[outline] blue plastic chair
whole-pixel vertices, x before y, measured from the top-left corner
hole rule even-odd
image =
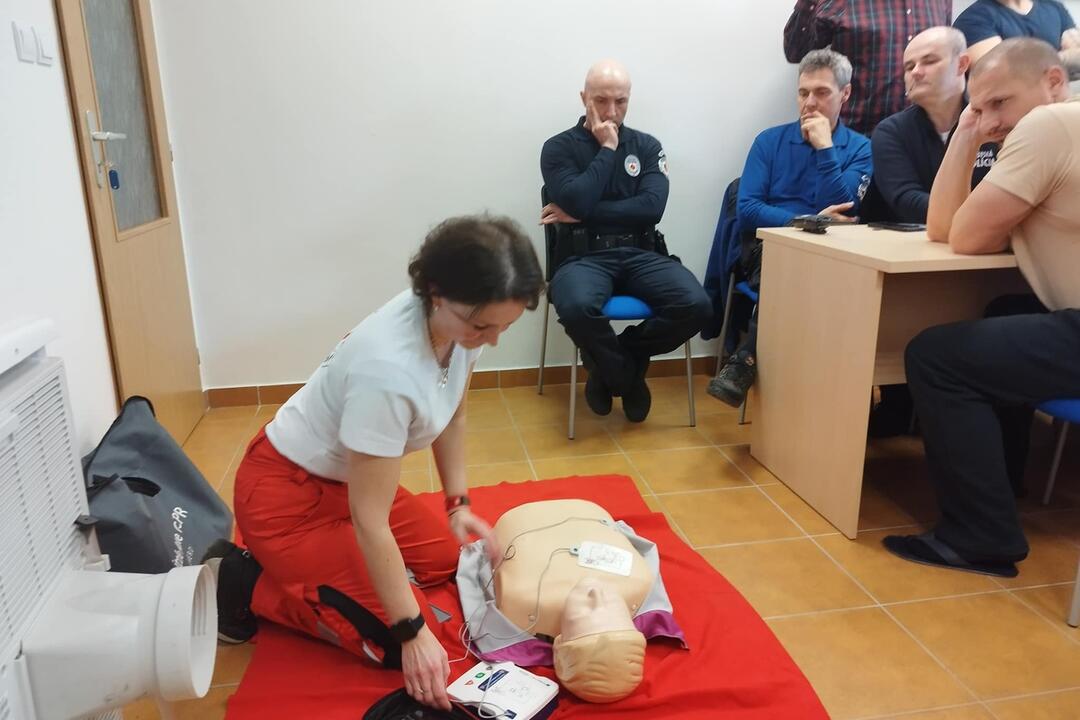
[[[610,320],[627,321],[642,321],[652,317],[653,313],[648,304],[636,297],[623,295],[614,295],[608,299],[602,310],[604,316]],[[573,356],[570,368],[570,388],[568,434],[568,439],[574,439],[575,435],[577,370],[580,359],[580,351],[576,344],[573,347]],[[689,426],[696,427],[696,415],[693,388],[693,374],[690,342],[688,339],[684,346],[687,377],[687,386],[689,413]],[[543,388],[549,314],[551,304],[549,299],[545,306],[540,360],[539,367],[538,394],[542,394]]]
[[[1061,399],[1045,402],[1037,406],[1038,410],[1061,422],[1061,426],[1043,500],[1044,505],[1049,503],[1063,452],[1069,426],[1073,423],[1080,423],[1080,399]],[[1078,571],[1073,593],[1070,610],[1067,620],[1068,624],[1073,627],[1080,625],[1080,565]]]
[[[730,274],[728,285],[728,290],[724,305],[724,315],[719,338],[716,372],[718,375],[723,366],[724,354],[726,346],[726,342],[730,321],[732,302],[735,291],[749,298],[753,302],[752,316],[756,313],[759,300],[759,294],[753,290],[747,281],[735,282],[735,271]],[[745,399],[740,408],[739,424],[745,424],[746,406]]]

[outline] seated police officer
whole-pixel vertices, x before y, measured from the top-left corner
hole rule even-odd
[[[761,246],[753,235],[758,228],[788,226],[799,214],[825,214],[834,222],[853,222],[872,173],[870,140],[839,122],[841,110],[851,93],[852,65],[844,55],[828,49],[810,51],[799,65],[797,102],[800,116],[797,121],[767,129],[757,136],[748,155],[739,184],[737,210],[738,227],[744,238],[744,252],[740,260],[743,272],[753,287],[759,286],[761,269]],[[741,405],[756,376],[756,320],[752,319],[746,338],[707,388],[711,395],[735,407]]]
[[[711,314],[710,301],[696,277],[668,254],[661,234],[654,229],[664,212],[669,190],[667,161],[661,144],[656,138],[623,125],[630,97],[630,78],[625,68],[614,60],[604,60],[589,69],[581,96],[586,112],[574,127],[547,140],[541,152],[541,170],[550,202],[542,209],[541,224],[560,223],[558,257],[566,256],[552,278],[549,293],[561,323],[580,350],[588,375],[585,391],[588,407],[601,416],[611,412],[613,396],[621,396],[624,414],[633,423],[645,420],[652,401],[644,376],[651,356],[674,350],[699,331]],[[632,295],[648,304],[654,316],[616,335],[601,310],[612,294]]]

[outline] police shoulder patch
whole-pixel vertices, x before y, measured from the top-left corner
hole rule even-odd
[[[669,172],[668,162],[665,151],[661,149],[658,154],[658,167],[661,172],[666,176],[668,176]]]
[[[640,174],[641,168],[640,160],[636,155],[628,154],[624,161],[624,168],[627,174],[632,177],[636,177]]]

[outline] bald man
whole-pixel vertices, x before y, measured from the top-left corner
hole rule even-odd
[[[1037,297],[1011,302],[1015,314],[930,328],[911,341],[906,350],[906,375],[922,428],[927,458],[941,508],[941,518],[933,530],[922,535],[888,536],[883,540],[888,551],[915,562],[1005,577],[1018,575],[1015,563],[1025,558],[1029,548],[1019,520],[1010,474],[1010,461],[1030,430],[1014,420],[1044,400],[1080,397],[1080,179],[1080,101],[1069,99],[1067,73],[1056,50],[1039,39],[1008,39],[989,51],[973,68],[969,79],[970,105],[962,114],[930,193],[928,236],[962,254],[998,253],[1012,247],[1021,271]],[[1004,141],[998,159],[982,183],[970,190],[970,170],[981,143]]]
[[[880,122],[872,136],[874,193],[885,203],[885,219],[908,223],[926,223],[931,186],[944,156],[946,147],[965,105],[966,74],[970,65],[966,52],[966,43],[963,33],[952,27],[940,26],[926,30],[914,37],[905,49],[903,57],[906,95],[912,105]],[[992,164],[996,148],[993,144],[983,147],[976,159],[972,182],[977,185]]]
[[[667,157],[658,139],[624,125],[632,86],[626,68],[614,60],[603,60],[589,69],[580,97],[585,111],[575,126],[545,141],[539,160],[549,202],[542,208],[541,223],[558,225],[557,266],[548,289],[560,322],[580,350],[588,375],[585,391],[587,404],[598,416],[611,413],[613,396],[621,396],[623,412],[631,422],[642,422],[651,408],[651,395],[644,378],[651,356],[675,350],[701,329],[711,315],[711,303],[696,277],[667,252],[663,237],[655,228],[663,216],[669,189]],[[601,309],[613,294],[631,295],[644,301],[652,310],[652,317],[616,335]]]

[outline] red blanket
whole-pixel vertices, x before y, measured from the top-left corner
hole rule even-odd
[[[559,706],[551,720],[578,718],[632,720],[720,718],[734,720],[812,720],[829,718],[811,686],[762,620],[736,590],[670,529],[662,515],[650,513],[629,477],[617,476],[579,477],[477,488],[470,492],[475,512],[493,521],[509,508],[530,501],[577,497],[595,502],[659,546],[662,574],[677,618],[686,635],[689,651],[669,642],[650,641],[645,662],[645,679],[632,696],[612,705],[590,705],[562,691]],[[380,669],[337,648],[264,622],[259,632],[254,656],[235,695],[228,701],[227,720],[261,720],[315,718],[322,720],[358,720],[373,702],[402,685],[400,672]],[[428,590],[431,603],[455,615],[436,630],[452,661],[464,654],[458,636],[462,614],[452,585]],[[451,680],[475,665],[476,658],[451,664]],[[441,496],[432,493],[427,499],[435,506],[441,505]],[[551,669],[530,669],[553,677]]]

